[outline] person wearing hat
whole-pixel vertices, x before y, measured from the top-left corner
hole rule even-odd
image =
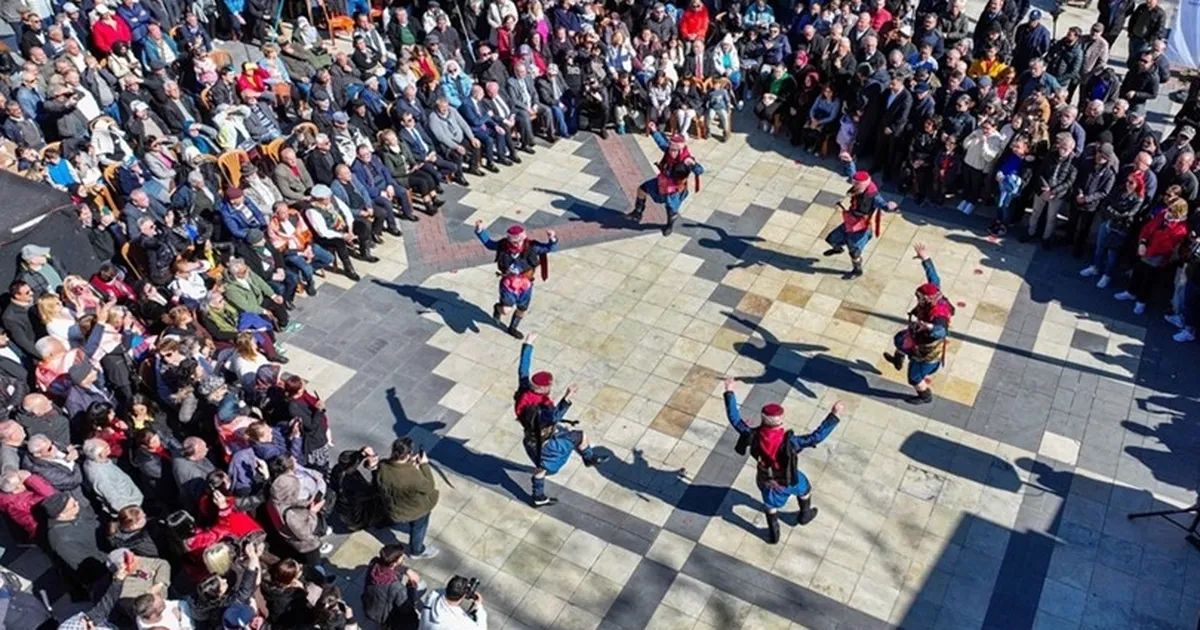
[[[248,231],[253,228],[265,230],[267,226],[266,219],[259,209],[251,200],[247,199],[242,189],[231,185],[225,191],[225,200],[221,203],[219,212],[223,223],[231,236],[235,239],[244,241],[248,235]]]
[[[847,194],[849,200],[844,204],[839,201],[838,206],[842,213],[842,222],[827,235],[825,240],[831,247],[823,252],[824,257],[841,254],[848,249],[852,264],[852,270],[845,276],[849,278],[861,276],[863,272],[862,266],[863,254],[867,245],[873,236],[879,236],[881,228],[881,198],[877,187],[868,172],[859,170],[852,177],[852,185]]]
[[[71,494],[60,492],[42,500],[41,506],[47,517],[46,537],[51,550],[83,585],[106,574],[107,555],[100,551],[96,543],[96,533],[99,527],[94,517],[82,510],[79,500]]]
[[[476,235],[485,248],[494,252],[499,276],[499,300],[493,307],[493,317],[499,325],[507,310],[515,308],[507,332],[518,340],[524,336],[517,328],[531,305],[536,268],[541,267],[543,280],[548,276],[547,255],[557,249],[558,241],[554,230],[547,230],[548,242],[539,242],[527,237],[526,229],[519,225],[513,225],[508,228],[505,239],[493,240],[484,228],[482,220],[475,223]]]
[[[67,371],[71,384],[67,392],[64,404],[64,408],[69,418],[77,419],[81,418],[91,405],[97,403],[105,403],[116,406],[116,402],[111,394],[103,385],[99,371],[88,362],[84,361],[74,365]]]
[[[127,122],[126,127],[135,151],[142,155],[151,149],[151,139],[156,138],[166,138],[172,135],[166,123],[151,109],[147,103],[141,100],[133,100],[130,104],[131,119]]]
[[[335,196],[330,188],[323,184],[316,184],[310,192],[311,202],[304,215],[313,231],[316,242],[326,250],[336,255],[341,264],[341,273],[353,281],[358,281],[361,277],[356,273],[351,257],[350,245],[357,245],[358,256],[369,263],[379,260],[370,254],[372,240],[370,226],[365,221],[355,218],[347,205]]]
[[[20,268],[15,281],[27,284],[35,298],[46,292],[57,292],[67,274],[51,254],[50,248],[31,243],[21,247],[20,254]]]
[[[732,427],[739,435],[736,451],[743,456],[748,451],[756,462],[756,484],[761,493],[768,525],[767,540],[770,544],[777,544],[781,538],[778,511],[786,506],[791,496],[796,496],[799,504],[797,523],[802,526],[812,522],[819,510],[812,506],[812,486],[805,474],[798,467],[797,456],[801,450],[819,445],[828,437],[840,422],[840,415],[845,411],[845,404],[838,400],[815,431],[804,435],[797,435],[783,426],[785,409],[778,403],[768,403],[761,408],[761,422],[756,426],[749,426],[741,417],[733,377],[725,377],[724,382],[724,400],[727,418]]]
[[[93,11],[95,19],[91,27],[91,45],[104,56],[112,52],[113,46],[117,41],[132,44],[133,38],[129,25],[122,19],[115,15],[105,3],[97,3]]]
[[[657,164],[658,175],[646,181],[639,187],[634,208],[629,217],[638,223],[642,220],[648,196],[657,203],[664,205],[667,214],[665,226],[661,229],[665,237],[670,235],[678,218],[682,203],[688,196],[688,177],[693,176],[697,193],[700,188],[700,175],[704,173],[704,168],[691,155],[686,145],[686,139],[677,133],[669,139],[657,129],[656,122],[650,121],[647,125],[647,129],[664,155]]]
[[[1170,144],[1162,146],[1162,153],[1164,160],[1164,164],[1174,164],[1179,155],[1183,153],[1195,153],[1195,148],[1192,143],[1196,135],[1196,129],[1192,125],[1184,124],[1172,136]]]
[[[1049,30],[1041,23],[1042,13],[1038,8],[1029,12],[1028,21],[1019,25],[1016,29],[1013,39],[1013,64],[1018,73],[1022,73],[1029,68],[1030,63],[1033,59],[1044,58],[1050,48],[1052,39]]]
[[[514,396],[515,402],[514,411],[524,433],[523,444],[526,453],[535,466],[532,481],[531,504],[536,507],[556,504],[557,500],[545,494],[545,478],[558,472],[568,461],[572,452],[578,452],[587,468],[594,467],[608,460],[609,456],[595,453],[582,430],[567,430],[564,424],[577,424],[564,419],[572,404],[571,399],[578,388],[569,385],[557,405],[550,395],[554,376],[548,371],[531,372],[536,334],[531,332],[522,345],[518,369],[518,388]]]
[[[911,404],[927,404],[933,401],[929,380],[944,363],[951,319],[956,309],[942,293],[939,276],[926,246],[918,242],[914,246],[916,258],[920,260],[927,280],[916,289],[917,305],[908,313],[909,325],[894,336],[895,349],[892,354],[884,353],[884,357],[898,370],[902,369],[906,357],[909,363],[907,375],[908,382],[915,390],[916,394],[904,399]]]
[[[238,257],[244,260],[252,272],[271,287],[276,293],[282,297],[287,308],[293,308],[300,278],[297,272],[285,263],[284,255],[268,242],[265,231],[252,227],[247,233],[246,241],[239,241],[235,246],[235,252]]]

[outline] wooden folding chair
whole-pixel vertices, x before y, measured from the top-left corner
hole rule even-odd
[[[318,6],[321,8],[325,15],[331,39],[335,39],[338,32],[352,33],[354,29],[354,21],[351,17],[341,14],[335,10],[331,10],[328,6],[325,0],[318,0]]]
[[[210,55],[214,63],[218,69],[232,65],[233,61],[232,55],[229,52],[220,50],[213,50]]]
[[[39,155],[44,163],[46,160],[46,155],[48,151],[53,150],[57,152],[60,156],[62,155],[61,151],[62,145],[61,141],[57,141],[49,143],[40,150]]]
[[[260,153],[264,155],[270,160],[272,165],[280,163],[280,153],[286,142],[286,138],[281,137],[271,141],[268,143],[260,146]]]
[[[149,277],[148,264],[145,253],[140,246],[131,240],[124,243],[121,247],[121,255],[131,273],[138,279],[145,279]]]
[[[117,173],[121,165],[115,163],[105,166],[102,172],[103,178],[107,185],[113,190],[119,190]]]

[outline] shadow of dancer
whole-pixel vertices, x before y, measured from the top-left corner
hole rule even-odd
[[[437,312],[453,331],[460,334],[469,330],[476,333],[480,332],[479,324],[483,323],[496,328],[505,329],[491,315],[478,306],[463,299],[459,293],[442,289],[422,287],[415,285],[404,285],[375,279],[371,279],[375,284],[393,290],[398,294],[409,299],[415,304],[427,310],[423,311],[418,310],[419,315],[429,311]]]
[[[724,228],[704,223],[688,223],[683,227],[712,231],[716,238],[697,237],[697,244],[707,249],[715,249],[723,252],[735,261],[727,265],[727,269],[744,268],[761,264],[769,264],[783,271],[799,271],[808,273],[835,274],[841,275],[843,271],[831,268],[813,266],[819,260],[814,257],[803,257],[769,249],[753,244],[765,241],[761,237],[746,235],[734,235]]]
[[[487,486],[498,487],[516,497],[528,500],[528,493],[510,474],[530,475],[532,468],[490,455],[475,452],[467,448],[467,440],[450,437],[437,432],[447,428],[442,422],[417,423],[410,419],[394,388],[389,388],[386,393],[388,403],[394,418],[394,433],[397,437],[407,436],[427,452],[431,462],[447,484],[453,487],[453,483],[437,466],[443,466],[456,474]]]
[[[874,387],[868,379],[868,375],[878,378],[884,383],[881,373],[876,366],[863,360],[850,361],[822,354],[808,356],[802,354],[825,351],[826,347],[800,343],[782,342],[777,337],[754,321],[727,311],[725,316],[763,338],[764,345],[760,346],[746,342],[735,343],[734,350],[737,354],[753,359],[764,366],[764,374],[754,377],[739,377],[739,381],[752,384],[764,384],[774,389],[773,384],[781,382],[811,398],[818,398],[815,392],[805,385],[803,381],[809,381],[855,394],[880,398],[903,398],[909,395],[905,392],[895,391]],[[793,373],[774,365],[803,365]]]
[[[586,201],[568,193],[560,191],[542,188],[533,188],[534,191],[548,194],[559,198],[551,202],[551,206],[569,215],[567,220],[571,222],[579,222],[594,223],[606,230],[621,230],[631,232],[659,231],[659,226],[638,223],[619,209],[607,206],[602,206]]]

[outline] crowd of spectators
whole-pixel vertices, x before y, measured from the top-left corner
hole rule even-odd
[[[316,278],[332,270],[358,281],[354,260],[376,261],[373,247],[442,205],[440,194],[582,130],[598,134],[642,132],[650,121],[680,134],[729,139],[734,112],[749,104],[763,134],[778,134],[853,173],[862,165],[919,201],[969,213],[994,206],[993,233],[1065,244],[1089,263],[1081,272],[1141,312],[1161,293],[1180,342],[1192,341],[1200,306],[1195,138],[1200,118],[1200,83],[1192,83],[1173,131],[1163,139],[1146,118],[1169,75],[1159,1],[1102,0],[1095,25],[1054,38],[1041,12],[1021,0],[991,0],[972,27],[961,0],[838,0],[804,3],[689,0],[683,7],[631,0],[609,2],[474,0],[444,7],[434,0],[376,8],[358,0],[313,18],[304,3],[120,0],[119,4],[6,0],[0,14],[14,31],[0,55],[3,166],[66,192],[78,201],[79,223],[101,264],[95,269],[64,269],[48,248],[27,244],[3,309],[0,361],[0,506],[12,535],[46,548],[72,594],[97,603],[62,627],[342,628],[355,622],[333,579],[322,571],[331,521],[352,530],[391,523],[409,531],[407,545],[388,545],[367,569],[363,609],[371,620],[391,627],[458,628],[487,624],[482,599],[466,579],[429,592],[408,562],[437,554],[423,539],[438,493],[424,453],[402,438],[382,460],[369,449],[336,451],[324,402],[302,378],[282,371],[288,355],[275,335],[302,325],[289,317],[298,294],[316,294]],[[58,624],[37,601],[5,584],[10,603],[0,622],[10,629]],[[236,68],[220,45],[235,38],[253,46],[253,59]],[[1119,73],[1109,57],[1122,31],[1128,34],[1128,70]],[[328,29],[351,34],[350,52],[337,49]]]

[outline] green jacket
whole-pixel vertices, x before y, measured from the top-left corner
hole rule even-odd
[[[439,496],[431,467],[427,464],[418,467],[410,464],[383,460],[379,464],[375,477],[376,484],[382,504],[383,512],[393,523],[405,523],[414,521],[431,513],[437,503]]]
[[[263,314],[265,310],[262,305],[264,301],[274,296],[275,292],[269,284],[256,274],[247,273],[247,286],[243,286],[231,277],[227,277],[224,286],[224,292],[226,300],[240,311],[257,314]]]

